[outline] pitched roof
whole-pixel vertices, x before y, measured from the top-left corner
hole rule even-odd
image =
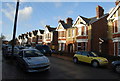
[[[43,34],[44,32],[44,30],[39,29],[40,33]]]
[[[90,23],[89,22],[91,19],[86,18],[82,16],[80,16],[86,23]]]
[[[104,17],[108,16],[108,12],[107,14],[105,14],[99,18],[97,20],[97,17],[87,18],[86,18],[82,16],[80,16],[87,24],[91,24]]]
[[[116,6],[113,10],[112,8],[112,11],[109,12],[109,16],[108,16],[107,20],[109,20],[120,7],[120,1],[117,6],[116,4]]]
[[[72,27],[64,22],[65,21],[60,20],[59,23],[61,23],[65,30],[66,29]]]
[[[101,19],[102,18],[103,18],[109,15],[108,13],[106,14],[105,14],[99,18],[97,20],[97,17],[95,17],[91,18],[90,22],[88,23],[91,24]]]
[[[57,29],[49,26],[51,25],[46,25],[47,28],[49,32],[54,31]]]

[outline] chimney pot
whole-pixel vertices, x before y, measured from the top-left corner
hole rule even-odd
[[[98,5],[96,8],[96,17],[99,18],[104,15],[104,9],[100,6]]]
[[[115,4],[118,5],[120,2],[120,0],[116,0]]]

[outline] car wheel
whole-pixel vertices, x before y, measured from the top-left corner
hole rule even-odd
[[[115,70],[117,73],[120,73],[120,65],[116,65]]]
[[[78,59],[75,57],[74,59],[73,57],[73,62],[76,63],[78,63]]]
[[[93,67],[98,67],[99,65],[99,63],[97,61],[93,61],[92,64]]]

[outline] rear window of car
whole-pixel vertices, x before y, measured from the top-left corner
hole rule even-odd
[[[82,52],[82,55],[87,56],[88,54],[88,52]]]
[[[81,54],[83,52],[78,52],[80,51],[76,52],[76,54]]]

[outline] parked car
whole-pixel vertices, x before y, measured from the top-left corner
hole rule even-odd
[[[118,61],[113,61],[112,64],[112,68],[115,72],[120,73],[120,60]]]
[[[91,64],[93,67],[96,67],[108,64],[108,60],[106,58],[102,57],[98,57],[98,55],[93,52],[81,51],[83,52],[76,52],[76,53],[73,58],[74,63],[78,63],[78,61],[79,61]]]
[[[20,51],[16,59],[19,65],[24,71],[29,72],[38,72],[48,70],[50,69],[50,62],[48,58],[41,53],[36,49],[24,49]]]
[[[49,54],[51,57],[52,52],[50,48],[48,47],[50,46],[44,45],[36,45],[36,47],[35,48],[39,50],[39,51],[45,55]]]
[[[8,46],[7,50],[6,48],[6,54],[5,52],[4,57],[11,57],[12,55],[12,46]],[[17,57],[15,56],[19,53],[19,49],[16,47],[14,47],[14,52],[13,57]]]
[[[25,46],[15,46],[20,49],[18,50],[25,49]]]

